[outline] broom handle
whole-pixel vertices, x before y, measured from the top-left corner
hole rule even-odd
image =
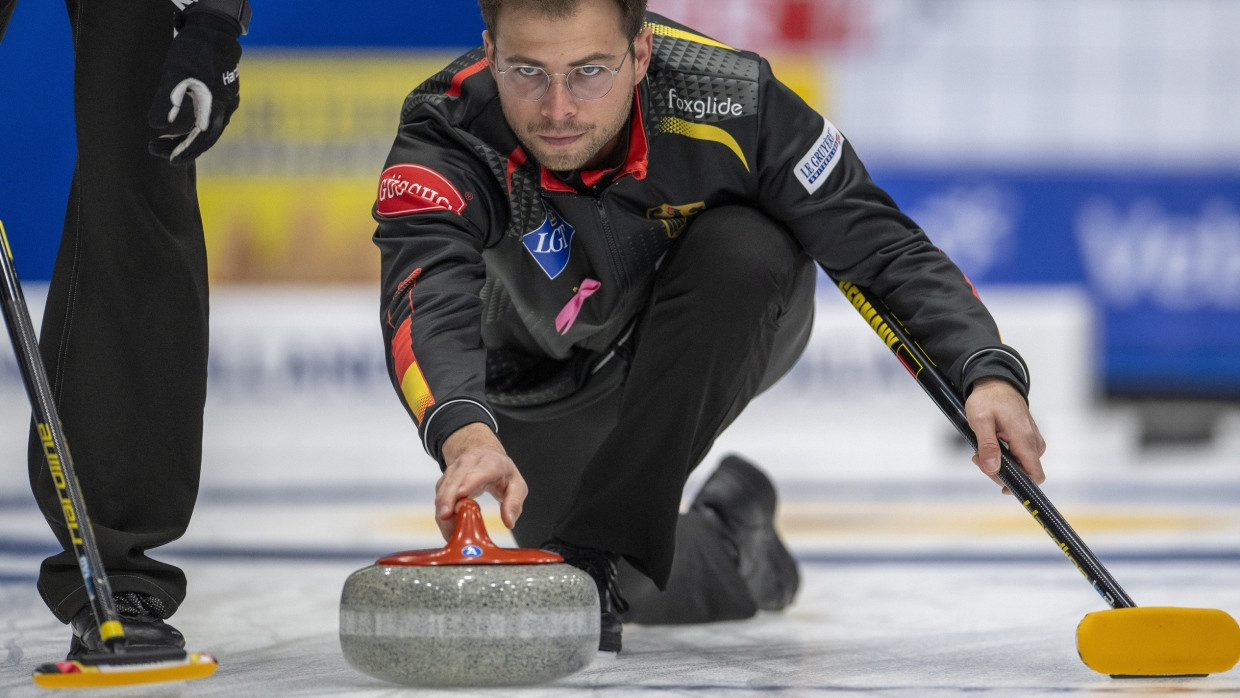
[[[34,412],[37,430],[52,480],[60,497],[69,539],[79,564],[92,609],[107,647],[111,650],[124,643],[123,630],[116,610],[110,585],[103,566],[59,417],[54,403],[49,379],[39,354],[36,336],[12,258],[11,247],[0,222],[0,303],[25,386]]]
[[[963,436],[976,452],[978,445],[976,436],[968,423],[963,402],[958,392],[912,338],[894,315],[877,296],[866,289],[848,282],[837,281],[837,286]],[[1113,608],[1128,608],[1136,605],[1041,490],[1028,476],[1004,444],[1000,441],[1001,465],[998,476],[1005,486],[1018,497],[1026,509],[1106,602]]]

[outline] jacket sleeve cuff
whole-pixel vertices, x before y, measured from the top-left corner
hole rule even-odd
[[[959,359],[949,373],[957,386],[962,386],[964,394],[967,398],[977,380],[988,377],[996,377],[1004,379],[1014,386],[1027,401],[1030,387],[1030,380],[1028,368],[1020,354],[1014,349],[1003,344],[978,350]]]
[[[457,399],[445,403],[429,411],[421,425],[421,435],[423,446],[427,453],[438,462],[441,470],[446,468],[442,453],[443,444],[449,436],[459,429],[471,423],[482,423],[490,427],[494,432],[498,433],[498,424],[493,414],[488,407],[477,401],[466,399]]]

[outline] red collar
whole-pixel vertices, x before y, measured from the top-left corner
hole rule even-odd
[[[646,178],[648,163],[648,144],[642,116],[642,107],[639,93],[635,87],[635,94],[633,116],[630,120],[629,147],[625,162],[618,168],[603,170],[580,171],[579,175],[583,184],[587,187],[593,187],[610,175],[613,181],[625,175],[631,175],[638,180]],[[545,167],[541,167],[541,186],[549,191],[577,193],[573,187],[557,178]]]

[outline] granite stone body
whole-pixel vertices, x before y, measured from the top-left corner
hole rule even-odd
[[[345,581],[340,614],[340,641],[346,662],[362,673],[399,684],[421,686],[498,686],[542,683],[566,676],[586,666],[596,654],[600,629],[599,597],[594,580],[581,570],[562,564],[511,565],[373,566],[356,571]]]

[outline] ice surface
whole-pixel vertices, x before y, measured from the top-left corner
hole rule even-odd
[[[387,385],[358,384],[238,395],[233,384],[214,391],[208,407],[202,494],[190,531],[164,554],[188,571],[191,592],[173,622],[187,635],[191,649],[215,653],[221,664],[215,676],[195,682],[82,693],[114,696],[818,696],[1232,695],[1240,692],[1240,669],[1204,679],[1116,680],[1091,672],[1075,655],[1074,630],[1083,615],[1106,607],[1019,505],[976,471],[933,406],[915,388],[867,397],[855,390],[841,399],[785,392],[762,396],[721,441],[688,488],[689,496],[724,451],[739,450],[769,470],[781,491],[780,524],[803,566],[803,588],[789,611],[715,626],[626,627],[622,655],[599,658],[580,673],[543,687],[492,690],[413,691],[365,677],[344,664],[337,637],[339,595],[347,574],[392,551],[439,545],[429,506],[437,469],[420,451],[411,426]],[[1213,444],[1147,452],[1132,444],[1132,416],[1120,411],[1083,411],[1049,440],[1047,493],[1139,604],[1213,607],[1240,614],[1240,417],[1228,413]],[[69,634],[45,609],[34,590],[34,574],[53,542],[25,484],[25,397],[9,389],[0,402],[0,696],[46,695],[29,678],[35,665],[63,657]],[[246,345],[234,309],[243,302],[224,293],[213,303],[214,339]],[[375,311],[369,294],[340,297],[318,316],[338,314],[367,329]],[[493,535],[500,544],[512,543],[498,529],[494,501],[481,501]]]

